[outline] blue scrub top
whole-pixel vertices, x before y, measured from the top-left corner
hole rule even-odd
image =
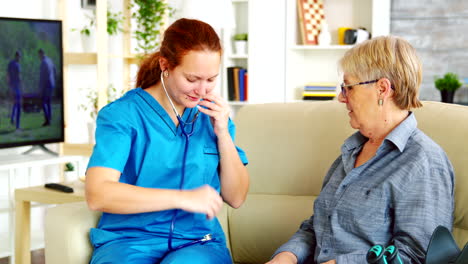
[[[121,98],[106,106],[100,111],[97,119],[96,142],[88,167],[103,167],[112,168],[122,172],[119,182],[150,188],[179,189],[184,149],[186,141],[179,124],[177,128],[166,111],[151,95],[141,88],[137,88],[128,92]],[[219,155],[217,147],[217,139],[208,115],[200,113],[193,127],[194,133],[190,138],[187,156],[183,189],[192,189],[208,184],[220,193],[219,164]],[[121,214],[103,213],[97,228],[91,228],[90,237],[93,245],[97,247],[111,240],[147,236],[168,237],[169,229],[173,214],[173,210],[133,214]],[[179,210],[175,225],[174,238],[191,239],[197,239],[209,233],[220,240],[224,240],[224,234],[217,219],[208,221],[205,214],[187,212]],[[197,110],[187,108],[183,114],[182,119],[187,122],[191,121]],[[248,163],[245,153],[242,149],[236,148],[241,160],[244,164]],[[235,134],[235,125],[229,120],[229,131],[233,139]],[[186,132],[192,129],[191,125],[185,125]]]

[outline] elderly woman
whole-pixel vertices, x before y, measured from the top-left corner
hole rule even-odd
[[[413,47],[405,40],[392,36],[375,38],[355,46],[346,53],[339,63],[344,79],[338,101],[346,104],[351,126],[359,130],[345,141],[341,149],[341,154],[332,165],[325,178],[321,192],[314,204],[314,215],[303,223],[293,237],[276,251],[270,263],[366,263],[366,254],[373,245],[379,244],[384,246],[393,245],[397,248],[403,263],[423,263],[426,249],[433,231],[439,224],[452,229],[454,202],[454,174],[451,164],[442,148],[417,128],[416,116],[409,109],[423,106],[417,97],[422,77],[421,64]]]

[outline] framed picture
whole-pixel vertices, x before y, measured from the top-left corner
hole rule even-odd
[[[323,4],[323,0],[297,0],[297,5],[299,22],[302,44],[307,45],[318,45],[318,35],[319,35],[322,22],[325,18]]]

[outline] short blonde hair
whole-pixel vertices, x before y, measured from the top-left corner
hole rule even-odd
[[[393,36],[381,36],[366,41],[355,46],[346,52],[339,62],[340,70],[347,74],[365,81],[383,78],[389,79],[394,90],[394,103],[401,109],[407,110],[414,108],[421,107],[422,105],[418,98],[420,85],[422,80],[422,66],[414,48],[405,40],[399,37]]]

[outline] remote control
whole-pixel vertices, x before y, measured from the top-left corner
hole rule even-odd
[[[47,183],[46,182],[45,187],[48,188],[60,191],[67,193],[73,193],[74,189],[68,186],[56,183]]]

